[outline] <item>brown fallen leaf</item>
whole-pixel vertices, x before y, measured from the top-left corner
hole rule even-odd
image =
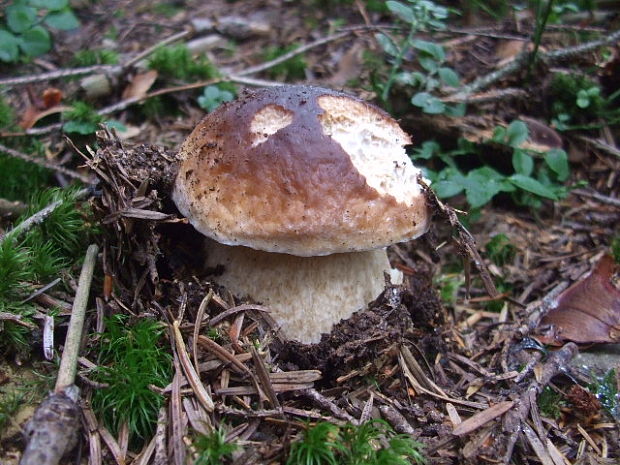
[[[145,95],[154,83],[158,75],[157,70],[151,70],[134,76],[129,84],[124,90],[122,96],[123,99],[136,98],[140,98]]]
[[[59,105],[47,109],[40,112],[35,106],[29,106],[25,109],[19,124],[20,127],[25,130],[32,128],[39,120],[45,117],[53,114],[67,111],[72,108],[68,106]]]
[[[610,255],[605,255],[599,261],[592,272],[585,278],[575,283],[559,295],[555,305],[541,320],[539,327],[541,333],[537,338],[546,344],[561,345],[566,341],[571,341],[584,344],[595,343],[607,343],[620,341],[620,290],[614,285],[613,278],[620,268]]]

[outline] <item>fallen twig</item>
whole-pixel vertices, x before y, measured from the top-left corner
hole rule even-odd
[[[582,189],[575,189],[570,192],[573,194],[592,198],[599,201],[599,202],[615,206],[620,206],[620,199],[603,195],[595,191],[589,191]]]
[[[87,250],[79,281],[57,379],[55,389],[40,405],[26,428],[28,443],[20,461],[20,465],[54,465],[58,464],[62,456],[76,445],[77,438],[77,432],[80,425],[77,401],[79,394],[79,389],[74,385],[77,366],[77,361],[80,345],[84,320],[98,249],[98,245],[91,245]]]
[[[188,30],[185,30],[164,39],[141,52],[124,63],[119,65],[96,65],[84,67],[54,70],[50,72],[4,79],[0,80],[0,86],[9,86],[20,85],[69,77],[98,73],[102,73],[114,75],[119,74],[124,70],[132,66],[152,53],[160,47],[172,43],[185,37],[192,32]]]
[[[98,72],[112,72],[117,68],[121,68],[117,65],[94,65],[85,67],[66,69],[61,69],[49,72],[32,75],[4,79],[0,80],[0,86],[9,86],[27,84],[35,82],[47,81],[66,77],[83,75],[88,74],[92,74]]]
[[[524,52],[514,57],[516,58],[501,68],[478,78],[454,92],[446,97],[449,101],[467,101],[468,96],[485,88],[504,77],[517,71],[528,62],[530,52]],[[620,38],[620,29],[608,35],[602,39],[585,43],[580,45],[538,54],[539,60],[549,63],[557,62],[572,57],[594,50],[602,46],[617,42]]]
[[[514,446],[519,436],[518,434],[529,415],[531,402],[536,400],[536,396],[551,380],[555,376],[565,368],[578,351],[576,344],[569,342],[560,349],[550,354],[548,359],[543,365],[537,377],[538,379],[531,382],[519,398],[515,404],[515,408],[509,411],[505,416],[503,420],[503,432],[506,439],[506,449],[502,463],[509,463],[513,452]]]
[[[74,384],[77,366],[77,362],[80,345],[85,314],[98,251],[98,246],[93,244],[88,247],[78,283],[78,287],[75,298],[73,303],[71,316],[59,369],[57,381],[55,387],[55,392],[61,392],[69,386]]]
[[[311,49],[343,38],[351,34],[351,31],[346,31],[324,37],[303,45],[277,58],[246,69],[233,73],[238,76],[245,76],[258,73],[264,71],[288,60]]]

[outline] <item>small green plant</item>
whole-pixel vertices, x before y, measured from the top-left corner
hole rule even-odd
[[[449,110],[446,106],[429,92],[438,89],[442,83],[448,86],[458,85],[459,78],[452,69],[442,66],[445,59],[445,53],[442,47],[436,44],[414,38],[419,32],[445,29],[449,10],[431,1],[423,0],[410,0],[403,2],[390,0],[385,3],[391,13],[408,26],[408,34],[403,38],[397,39],[382,33],[375,35],[376,39],[390,59],[392,67],[384,83],[376,83],[382,103],[387,106],[391,89],[395,82],[413,85],[421,87],[421,91],[414,95],[412,99],[413,104],[422,108],[425,112],[437,114]],[[407,56],[414,51],[423,72],[415,72],[403,71],[403,64]]]
[[[324,422],[320,422],[306,430],[301,441],[292,443],[287,465],[398,465],[421,464],[425,463],[425,458],[422,452],[423,445],[406,435],[396,434],[388,423],[382,420],[371,420],[361,425],[355,426],[350,423],[340,426]]]
[[[424,72],[417,71],[413,72],[402,72],[397,77],[398,82],[402,84],[409,84],[422,90],[413,95],[411,102],[414,106],[421,108],[423,112],[430,114],[446,114],[450,116],[463,116],[465,112],[465,104],[450,105],[443,102],[433,93],[443,87],[457,88],[460,84],[460,78],[454,70],[444,65],[446,58],[444,49],[439,45],[431,42],[420,40],[414,40],[412,44],[418,54],[418,61]]]
[[[63,119],[65,122],[63,125],[64,132],[69,133],[75,133],[83,135],[93,134],[95,132],[99,129],[98,125],[103,122],[103,117],[98,114],[94,108],[85,102],[78,101],[73,103],[71,109],[63,114]]]
[[[303,436],[302,440],[292,443],[287,461],[287,465],[338,465],[337,456],[338,452],[343,450],[344,446],[340,442],[340,430],[338,426],[327,422],[320,422],[315,425],[306,429]]]
[[[158,411],[165,401],[164,396],[152,390],[150,386],[164,387],[171,381],[172,371],[171,355],[159,345],[164,334],[164,326],[159,322],[148,319],[143,319],[128,327],[125,316],[117,315],[107,320],[107,329],[101,336],[99,347],[99,366],[93,373],[93,379],[108,386],[95,391],[92,400],[93,408],[110,430],[117,432],[122,424],[126,423],[134,444],[142,441],[154,432]]]
[[[620,96],[620,90],[608,96],[603,95],[599,83],[579,73],[559,73],[553,76],[549,92],[552,103],[553,123],[556,128],[561,131],[566,131],[574,129],[585,129],[592,128],[601,123],[590,124],[589,121],[603,121],[607,124],[617,124],[620,120],[620,108],[617,101]]]
[[[81,67],[97,65],[113,65],[119,63],[119,57],[117,51],[106,49],[86,49],[84,50],[80,50],[76,52],[72,59],[72,65],[74,66]]]
[[[594,393],[597,398],[600,402],[602,406],[610,415],[616,419],[620,419],[620,400],[617,381],[616,372],[614,369],[610,369],[603,376],[595,376],[593,382],[588,387],[589,390]]]
[[[216,67],[204,56],[193,57],[186,45],[182,45],[160,47],[154,52],[149,61],[149,68],[157,71],[161,77],[176,79],[187,81],[195,79],[201,79],[205,80],[212,79],[219,77],[219,73]]]
[[[299,54],[269,69],[268,73],[271,78],[284,81],[289,80],[297,80],[305,78],[305,71],[307,67],[307,64],[302,54]],[[284,47],[278,47],[276,46],[267,48],[263,56],[264,61],[270,61],[280,57],[298,48],[298,44],[291,44]]]
[[[15,62],[24,57],[34,57],[44,54],[50,50],[52,42],[48,28],[60,30],[68,30],[77,28],[80,24],[69,4],[69,0],[12,0],[4,10],[4,21],[0,25],[0,61],[9,62]]]
[[[86,136],[93,134],[98,130],[100,124],[104,124],[109,127],[114,128],[121,131],[125,130],[125,126],[117,120],[105,120],[92,106],[85,102],[79,101],[75,101],[69,110],[63,114],[63,131],[66,133],[77,134]]]
[[[445,165],[438,171],[427,170],[426,174],[431,179],[433,188],[440,198],[452,197],[464,192],[470,207],[475,210],[480,208],[489,202],[497,195],[503,192],[509,194],[516,204],[540,209],[543,199],[557,200],[566,197],[569,189],[563,184],[570,175],[567,153],[560,149],[552,149],[544,153],[540,153],[519,147],[528,137],[528,129],[526,123],[516,120],[507,127],[497,127],[490,142],[508,146],[512,151],[512,174],[504,174],[487,165],[482,166],[463,173],[456,160],[460,156],[477,156],[479,150],[475,144],[460,139],[458,149],[444,152],[435,141],[427,141],[414,153],[413,158],[417,160],[430,160],[435,158]]]
[[[492,237],[486,245],[485,248],[488,258],[496,265],[501,267],[513,260],[516,254],[516,247],[511,242],[507,235],[503,233],[498,233]]]
[[[546,386],[542,391],[538,397],[538,406],[542,414],[547,417],[556,420],[560,418],[561,414],[561,408],[565,403],[561,394],[557,392],[549,386]]]
[[[220,465],[224,459],[232,458],[232,454],[238,447],[236,444],[226,441],[226,432],[221,428],[208,435],[199,435],[194,442],[194,446],[198,456],[193,465]]]
[[[206,86],[202,95],[198,97],[197,101],[200,107],[204,109],[208,112],[211,112],[223,103],[232,101],[236,95],[233,92],[223,89],[216,85]]]

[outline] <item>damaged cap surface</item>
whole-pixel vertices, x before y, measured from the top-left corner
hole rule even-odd
[[[221,106],[202,120],[182,145],[180,151],[181,165],[172,196],[179,209],[200,232],[224,244],[242,245],[261,250],[303,256],[313,256],[378,248],[417,237],[426,231],[429,219],[424,194],[417,181],[419,170],[413,166],[404,149],[410,138],[389,115],[376,107],[349,95],[322,88],[299,86],[283,86],[244,93],[238,100]]]

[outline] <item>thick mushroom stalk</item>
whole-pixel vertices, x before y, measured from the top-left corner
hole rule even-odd
[[[391,269],[385,249],[336,254],[314,257],[304,257],[260,251],[240,246],[227,246],[208,240],[207,263],[210,267],[224,265],[223,275],[217,277],[217,281],[236,294],[242,296],[249,296],[269,307],[272,316],[279,326],[284,337],[306,343],[319,342],[322,333],[329,333],[334,324],[351,316],[354,312],[363,308],[385,289],[385,273],[390,273],[393,284],[399,284],[400,273]]]

